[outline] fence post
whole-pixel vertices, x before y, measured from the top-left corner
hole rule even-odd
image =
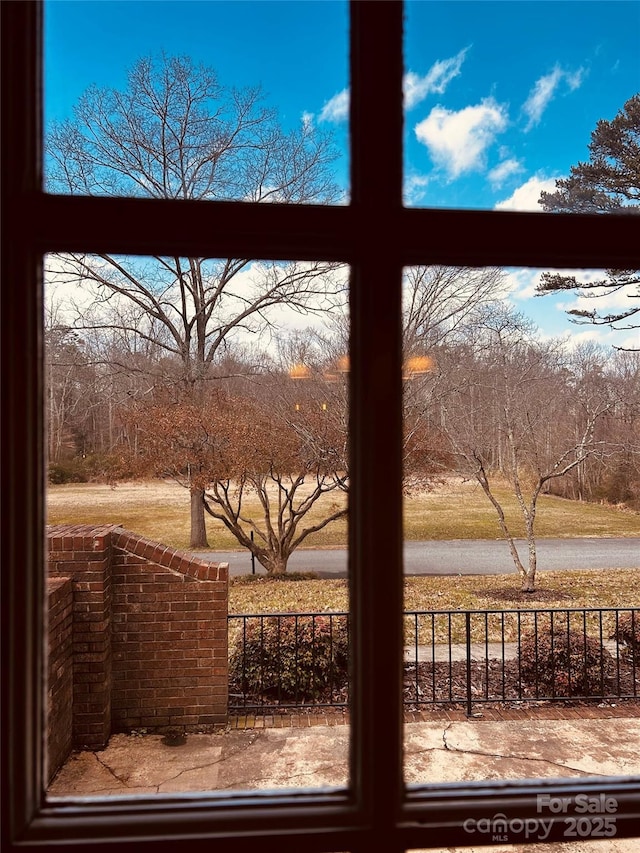
[[[465,616],[466,642],[466,683],[467,705],[467,709],[466,713],[467,717],[472,717],[471,684],[471,615],[469,611],[466,611]]]

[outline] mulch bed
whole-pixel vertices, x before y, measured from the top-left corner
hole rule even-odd
[[[640,668],[636,665],[634,686],[634,670],[630,664],[620,661],[619,671],[615,667],[612,675],[606,678],[594,697],[571,696],[557,689],[555,696],[547,695],[533,685],[521,685],[518,660],[493,660],[472,663],[470,669],[472,702],[509,704],[536,703],[561,699],[568,705],[596,705],[604,700],[616,700],[620,697],[634,697],[640,699]],[[416,664],[404,664],[404,706],[406,711],[419,711],[435,706],[442,708],[459,709],[466,707],[467,687],[467,665],[464,660],[440,663],[425,662]],[[259,710],[277,713],[279,709],[304,708],[306,713],[315,708],[321,713],[328,706],[348,705],[348,685],[344,682],[319,695],[313,703],[305,704],[271,694],[243,695],[238,685],[230,682],[230,707],[246,712]]]
[[[229,708],[246,710],[255,709],[264,710],[268,709],[272,712],[278,712],[279,708],[307,709],[348,706],[348,683],[344,680],[323,691],[319,691],[314,700],[310,700],[306,703],[302,701],[296,701],[295,697],[279,697],[277,689],[262,694],[258,693],[249,693],[243,694],[241,687],[234,679],[230,679],[229,686]]]
[[[511,603],[518,603],[526,606],[522,609],[533,608],[534,606],[533,602],[547,601],[554,604],[561,600],[569,602],[574,600],[574,596],[570,593],[556,590],[546,589],[536,589],[534,593],[526,593],[511,587],[503,587],[491,590],[491,597],[494,599]],[[475,594],[479,596],[483,595],[483,589],[476,589]]]
[[[592,704],[606,698],[631,697],[640,697],[640,668],[635,668],[635,686],[633,667],[621,661],[619,671],[614,669],[613,674],[606,678],[593,698],[574,695],[557,688],[554,696],[538,687],[521,683],[518,660],[492,660],[470,663],[471,695],[472,701],[516,702],[567,699],[579,704]],[[433,704],[458,708],[466,706],[467,696],[467,665],[464,660],[434,664],[430,662],[406,665],[404,679],[404,703],[407,710],[419,710]]]

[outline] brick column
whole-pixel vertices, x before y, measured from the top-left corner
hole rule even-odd
[[[73,663],[72,638],[73,614],[73,596],[70,578],[48,578],[47,588],[48,596],[48,632],[49,644],[48,667],[48,714],[47,737],[47,782],[49,782],[66,759],[72,748]]]
[[[49,577],[65,576],[71,578],[73,594],[73,742],[75,747],[99,748],[105,746],[111,733],[111,699],[112,677],[111,628],[111,534],[113,525],[103,527],[76,525],[49,528]]]

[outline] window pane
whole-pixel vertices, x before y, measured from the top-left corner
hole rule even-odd
[[[628,774],[624,751],[615,748],[610,732],[634,728],[640,673],[631,635],[640,623],[640,601],[635,580],[639,566],[640,471],[635,450],[639,425],[640,351],[614,348],[637,345],[637,323],[629,312],[638,277],[595,270],[468,269],[447,267],[410,267],[404,272],[404,334],[405,780],[409,783]],[[536,287],[572,288],[533,300]]]
[[[613,2],[508,3],[496,2],[415,2],[408,0],[405,47],[405,202],[407,206],[541,211],[540,192],[557,193],[557,179],[572,180],[554,199],[548,199],[545,209],[601,212],[638,203],[637,138],[640,110],[640,71],[637,60],[637,35],[640,25],[640,8],[637,3]],[[615,138],[625,137],[635,152],[622,162]],[[581,167],[575,175],[571,169],[604,153],[595,174]],[[598,131],[598,150],[589,150],[598,121],[614,122],[613,131],[603,125]],[[634,131],[618,128],[615,119],[623,113]]]
[[[347,47],[347,2],[57,2],[45,3],[45,67],[46,187],[51,192],[91,195],[302,203],[345,203],[348,194],[347,127],[348,110]]]
[[[348,782],[349,636],[347,570],[348,270],[335,264],[150,257],[49,255],[46,260],[46,361],[48,429],[49,667],[48,779],[50,796],[125,795],[203,790],[345,786]]]

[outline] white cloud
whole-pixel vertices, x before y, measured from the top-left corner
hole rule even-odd
[[[624,291],[614,291],[606,288],[594,288],[588,292],[594,296],[588,297],[581,291],[558,291],[547,294],[544,298],[547,304],[552,303],[556,311],[563,312],[574,309],[583,310],[590,310],[597,308],[599,313],[604,313],[608,310],[618,310],[628,306],[629,300]],[[509,268],[506,272],[506,280],[510,297],[520,300],[529,299],[538,293],[537,288],[546,270],[527,268]],[[606,278],[604,271],[600,269],[577,270],[570,268],[556,268],[551,271],[561,276],[574,277],[581,283],[591,284]]]
[[[594,287],[588,291],[589,295],[582,291],[563,291],[564,300],[557,303],[558,307],[563,310],[580,310],[591,311],[595,309],[600,315],[611,313],[618,313],[631,307],[632,300],[628,297],[629,289],[618,289]],[[578,281],[586,283],[592,283],[606,279],[606,274],[601,270],[585,270],[574,271],[559,271],[563,274],[575,276]]]
[[[605,289],[595,289],[589,292],[601,294],[597,298],[586,296],[582,291],[562,291],[540,295],[537,288],[545,271],[541,269],[521,268],[511,268],[506,271],[505,281],[509,291],[508,300],[533,319],[539,327],[542,337],[568,336],[568,343],[573,346],[583,341],[594,341],[607,346],[638,347],[638,330],[624,330],[621,323],[619,329],[613,329],[608,325],[592,325],[585,318],[584,323],[578,318],[566,314],[571,310],[597,310],[600,314],[622,310],[629,305],[629,299],[621,292],[612,292]],[[591,283],[605,278],[604,271],[595,269],[581,270],[557,268],[551,271],[560,275],[575,276],[580,282]]]
[[[506,272],[506,281],[510,296],[515,299],[522,300],[529,299],[539,293],[537,289],[545,270],[525,267],[523,268],[509,268]],[[603,270],[581,270],[556,268],[552,272],[565,276],[574,276],[580,280],[588,283],[603,278]],[[575,302],[562,301],[562,296],[566,298],[570,292],[549,293],[545,298],[553,301],[554,309],[562,312],[578,306]]]
[[[538,176],[535,176],[530,178],[513,192],[508,198],[496,204],[494,208],[498,210],[531,211],[542,212],[542,207],[539,205],[538,200],[542,191],[552,192],[556,189],[555,179],[549,179]]]
[[[302,114],[301,119],[303,130],[305,133],[313,129],[315,117],[313,113],[305,110]]]
[[[456,55],[447,59],[436,61],[429,70],[426,75],[422,76],[410,71],[406,73],[403,83],[405,104],[407,109],[414,107],[424,99],[430,93],[442,94],[452,79],[460,74],[460,70],[469,47],[462,50]],[[349,111],[350,93],[349,89],[345,88],[326,102],[319,113],[318,120],[322,122],[341,122],[347,120]],[[303,123],[307,124],[308,118],[313,119],[313,113],[303,113]]]
[[[425,190],[429,182],[429,178],[422,175],[409,175],[404,182],[404,203],[409,206],[417,205],[425,197]]]
[[[568,84],[569,91],[573,91],[581,85],[584,75],[584,69],[581,68],[573,72],[564,70],[557,64],[550,73],[539,78],[536,82],[522,108],[528,119],[525,131],[529,130],[540,122],[543,113],[555,95],[558,88],[563,80]]]
[[[406,73],[403,84],[404,94],[404,101],[406,109],[411,109],[423,100],[430,93],[442,94],[452,79],[460,74],[460,70],[468,49],[464,48],[456,56],[443,60],[437,60],[423,77],[411,71]]]
[[[509,298],[516,301],[527,300],[536,295],[536,288],[543,271],[527,268],[511,268],[505,271],[505,285],[508,291]]]
[[[488,174],[488,178],[494,187],[500,187],[507,178],[522,171],[524,166],[515,158],[510,158],[504,160],[491,170]]]
[[[451,80],[460,73],[461,66],[468,48],[464,48],[455,56],[448,59],[436,61],[426,74],[422,77],[411,71],[404,76],[404,92],[405,104],[408,109],[418,104],[430,93],[443,93]],[[349,111],[350,93],[349,89],[345,88],[330,99],[325,103],[318,117],[321,122],[341,122],[347,120]],[[303,123],[307,123],[306,117],[314,118],[312,113],[303,113]]]
[[[551,73],[538,79],[523,106],[523,110],[528,117],[527,130],[535,125],[538,124],[544,111],[553,97],[556,89],[562,77],[562,71],[557,65]]]
[[[580,67],[577,71],[573,72],[565,72],[565,79],[569,87],[570,91],[574,91],[581,86],[583,80],[585,75],[585,69]]]
[[[427,147],[434,162],[445,170],[452,179],[466,172],[481,169],[484,164],[484,155],[486,150],[494,141],[497,134],[505,130],[508,122],[507,108],[491,98],[487,98],[477,105],[466,107],[456,112],[437,105],[426,118],[415,126],[417,139]]]
[[[586,325],[582,326],[574,324],[569,333],[568,343],[570,347],[574,347],[584,342],[593,342],[603,346],[612,346],[633,349],[637,349],[639,344],[637,334],[612,329],[608,326],[594,326]]]
[[[586,320],[582,326],[579,318],[573,318],[565,312],[572,309],[585,310],[597,309],[602,314],[625,306],[623,294],[608,293],[596,299],[586,297],[578,292],[566,291],[540,295],[537,289],[545,270],[529,268],[506,268],[505,273],[505,284],[508,290],[507,300],[513,307],[522,312],[534,322],[542,339],[564,338],[571,347],[583,341],[594,341],[605,346],[638,347],[638,330],[611,329],[609,325],[591,325]],[[605,276],[602,270],[558,269],[551,270],[561,275],[574,276],[581,282],[592,282],[600,280]]]
[[[77,315],[87,312],[96,301],[96,285],[80,277],[76,265],[70,256],[63,254],[51,254],[45,255],[43,268],[44,276],[44,292],[46,309],[49,314],[55,313],[58,318],[57,322],[72,324]],[[109,263],[95,256],[91,256],[91,267],[107,274],[110,269]]]
[[[350,95],[349,89],[345,89],[335,95],[328,101],[324,105],[320,113],[319,118],[321,122],[326,121],[338,123],[347,119],[349,111]]]

